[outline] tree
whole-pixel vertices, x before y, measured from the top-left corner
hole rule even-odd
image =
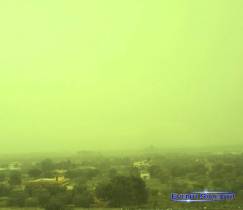
[[[14,171],[10,173],[9,180],[9,184],[12,185],[20,185],[22,182],[22,178],[21,173],[17,171]]]
[[[44,172],[50,171],[54,169],[55,169],[55,165],[51,159],[46,159],[40,162],[40,164],[41,170]]]
[[[42,171],[40,169],[36,168],[33,168],[28,171],[29,176],[33,178],[37,178],[41,176]]]
[[[47,203],[45,207],[46,210],[65,210],[65,206],[62,200],[59,199],[55,197],[51,197],[51,198]]]
[[[25,206],[25,201],[27,197],[27,194],[24,192],[12,192],[10,195],[10,197],[9,202],[10,206],[14,206],[21,207]]]
[[[46,203],[49,201],[50,197],[51,196],[49,191],[47,189],[43,188],[38,188],[40,189],[37,189],[32,192],[33,196],[37,197],[39,202],[40,207],[45,207]]]
[[[133,203],[137,205],[143,204],[147,202],[148,196],[148,192],[146,188],[145,182],[139,177],[132,177],[130,178],[131,186],[131,190],[133,190]]]
[[[5,173],[0,173],[0,182],[5,181],[6,175]]]
[[[2,197],[3,195],[3,197],[8,195],[10,191],[9,185],[8,187],[6,184],[0,184],[0,197]]]
[[[61,193],[65,193],[66,189],[66,187],[61,185],[49,185],[51,186],[46,186],[46,188],[50,193],[52,195],[60,194]]]
[[[96,193],[97,197],[109,202],[110,207],[115,207],[134,206],[134,205],[138,206],[146,203],[148,198],[148,192],[145,185],[144,181],[139,177],[134,177],[132,176],[128,177],[122,176],[118,176],[114,178],[108,183],[103,183],[97,186]]]
[[[103,199],[101,200],[109,201],[112,195],[112,187],[110,182],[108,183],[99,183],[97,187],[96,186],[96,191],[95,191],[98,198]]]
[[[91,206],[91,204],[95,203],[94,202],[94,198],[93,195],[89,192],[86,185],[82,183],[80,183],[74,187],[73,194],[74,192],[73,202],[76,206],[81,207],[87,208]]]
[[[91,206],[94,202],[94,198],[92,194],[88,191],[83,191],[85,192],[75,194],[73,199],[73,203],[78,207],[88,208],[91,207]]]
[[[129,174],[130,176],[134,176],[139,177],[140,175],[139,169],[134,167],[130,167],[129,169],[128,167]]]
[[[118,174],[117,170],[113,168],[111,168],[108,172],[108,176],[111,178],[113,178],[117,176]]]
[[[25,206],[28,207],[37,207],[39,204],[38,199],[35,197],[29,197],[27,198],[26,198],[25,202]]]
[[[69,160],[63,160],[65,161],[61,161],[57,163],[56,164],[57,168],[59,168],[66,169],[66,170],[70,169],[75,165]]]
[[[84,180],[89,180],[93,178],[94,177],[95,177],[100,173],[99,170],[91,168],[80,168],[76,169],[72,169],[67,171],[67,177],[72,178],[82,178]]]

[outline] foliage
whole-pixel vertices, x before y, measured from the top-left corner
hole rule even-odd
[[[14,171],[10,173],[9,180],[9,184],[12,185],[20,185],[22,182],[22,177],[21,173],[17,171]]]
[[[36,168],[32,168],[28,171],[28,175],[33,178],[37,178],[42,176],[41,175],[42,171],[40,169]]]
[[[118,176],[114,178],[108,183],[103,183],[96,187],[96,196],[100,198],[108,201],[111,207],[130,206],[136,205],[140,205],[146,203],[148,197],[148,193],[144,182],[141,178],[137,177],[129,176],[131,177],[119,176]]]

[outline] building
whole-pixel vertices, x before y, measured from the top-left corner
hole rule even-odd
[[[150,173],[146,172],[142,172],[141,171],[140,176],[143,180],[149,180],[150,178]]]
[[[11,162],[13,163],[9,163],[7,166],[3,167],[0,167],[0,172],[16,171],[20,171],[21,169],[21,163],[17,162]]]
[[[17,171],[21,170],[21,164],[18,162],[13,162],[9,164],[8,165],[8,170],[13,171]]]
[[[46,186],[55,185],[66,186],[68,184],[69,180],[70,179],[65,179],[65,177],[63,176],[56,176],[53,178],[42,178],[34,180],[28,181],[27,185],[38,186]]]
[[[150,166],[149,162],[146,160],[142,160],[144,161],[137,161],[133,163],[133,165],[134,167],[139,169],[144,168],[146,168]]]

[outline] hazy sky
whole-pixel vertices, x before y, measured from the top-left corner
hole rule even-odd
[[[0,148],[0,152],[17,152],[91,149],[130,148],[141,147],[153,144],[161,146],[186,145],[199,146],[204,145],[237,144],[242,142],[243,130],[243,23],[243,0],[206,0],[200,1],[188,0],[25,0],[0,1]]]

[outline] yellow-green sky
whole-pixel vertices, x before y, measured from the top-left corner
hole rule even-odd
[[[237,0],[116,0],[0,0],[0,152],[12,152],[47,151],[89,149],[112,149],[141,147],[153,144],[161,146],[186,145],[198,146],[205,145],[238,144],[242,142],[243,130],[243,16],[243,0]]]

